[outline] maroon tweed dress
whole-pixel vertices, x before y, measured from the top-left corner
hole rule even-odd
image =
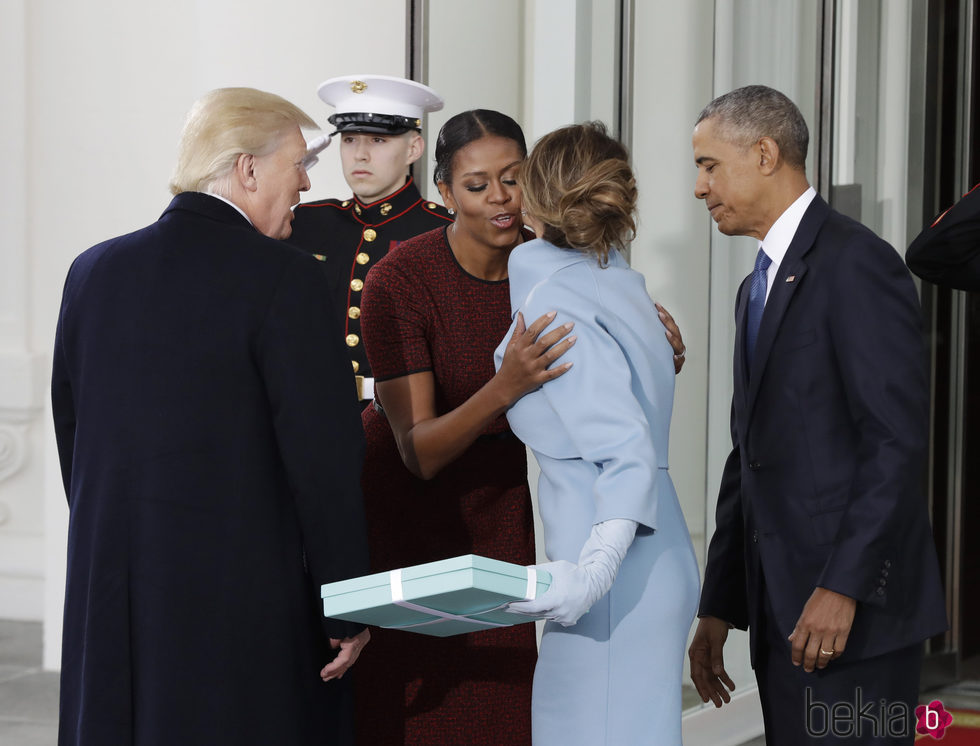
[[[523,625],[444,638],[372,628],[372,638],[354,667],[358,743],[367,746],[414,744],[512,746],[530,743],[530,699],[536,648],[534,624]],[[534,563],[533,525],[524,446],[511,432],[504,417],[499,418],[456,460],[428,482],[416,478],[404,467],[385,416],[369,405],[362,416],[368,443],[363,480],[373,572],[473,553],[524,565]],[[437,412],[442,415],[463,403],[494,375],[493,351],[510,327],[509,281],[485,282],[466,273],[454,258],[443,227],[404,242],[372,268],[362,301],[362,325],[366,350],[377,381],[430,370],[435,376]]]

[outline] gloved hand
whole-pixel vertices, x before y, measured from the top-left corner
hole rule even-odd
[[[550,573],[553,579],[547,591],[540,597],[531,601],[515,602],[508,605],[508,611],[545,617],[566,626],[574,625],[612,586],[621,563],[635,535],[637,522],[625,519],[613,519],[595,525],[581,552],[578,564],[562,560],[534,566]]]

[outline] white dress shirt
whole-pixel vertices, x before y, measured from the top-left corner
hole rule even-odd
[[[811,186],[784,211],[768,231],[760,246],[771,259],[771,263],[767,271],[766,301],[767,300],[780,265],[797,230],[805,212],[816,195],[815,189]]]

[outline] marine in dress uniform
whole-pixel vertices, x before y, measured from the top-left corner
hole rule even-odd
[[[911,271],[923,279],[942,286],[971,291],[980,291],[980,185],[977,185],[955,204],[940,215],[916,237],[907,250],[906,262]]]
[[[373,399],[373,379],[363,344],[360,320],[360,303],[366,277],[370,268],[400,242],[452,222],[453,218],[446,208],[423,198],[409,173],[406,162],[405,172],[391,193],[380,195],[358,193],[361,186],[349,177],[345,163],[345,176],[354,193],[349,199],[329,199],[301,204],[296,208],[291,243],[311,253],[322,262],[330,284],[341,334],[349,350],[360,399]],[[440,110],[444,102],[432,89],[413,81],[385,76],[362,75],[336,78],[326,81],[318,90],[319,97],[337,109],[328,121],[338,129],[330,136],[347,133],[366,133],[388,136],[421,131],[421,118],[424,112]]]

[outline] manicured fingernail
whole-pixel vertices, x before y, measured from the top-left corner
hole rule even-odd
[[[574,327],[574,322],[569,322],[563,325],[564,330],[565,329],[570,330]]]
[[[555,317],[557,312],[555,311],[551,311],[546,314],[546,317],[550,318],[554,318]]]
[[[567,338],[567,341],[570,347],[578,339],[577,335],[574,335]]]
[[[661,320],[665,320],[666,319],[666,315],[665,314],[662,310],[658,312],[658,315]]]

